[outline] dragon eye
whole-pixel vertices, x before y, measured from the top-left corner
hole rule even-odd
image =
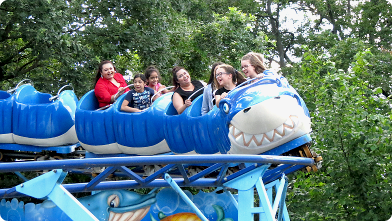
[[[108,201],[107,202],[110,207],[114,208],[119,206],[119,197],[116,195],[114,194],[108,197]]]
[[[227,114],[228,114],[230,109],[228,104],[226,103],[224,103],[223,107],[223,111]]]

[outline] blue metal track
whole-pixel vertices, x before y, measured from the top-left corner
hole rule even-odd
[[[163,179],[165,173],[170,174],[179,187],[184,187],[188,186],[201,187],[220,187],[225,183],[259,167],[266,164],[276,164],[280,166],[267,171],[264,175],[266,182],[275,180],[281,177],[282,173],[288,174],[305,166],[314,164],[313,159],[307,158],[280,156],[258,155],[188,155],[184,156],[176,155],[167,155],[163,156],[122,157],[104,158],[82,159],[44,161],[0,163],[0,172],[36,171],[62,169],[69,172],[76,170],[88,171],[95,167],[105,167],[106,169],[88,183],[63,184],[63,187],[70,192],[87,192],[101,190],[132,188],[146,188],[167,187],[171,186]],[[146,177],[140,174],[140,166],[144,165],[162,165],[161,169]],[[15,187],[8,189],[0,189],[0,198],[22,197],[23,195],[15,191]],[[188,174],[187,167],[193,164],[198,164],[209,165],[196,174]],[[120,173],[124,176],[129,177],[129,180],[115,181],[106,181],[106,178],[113,173]],[[235,166],[235,173],[228,175],[227,170],[235,165],[247,163],[248,167]]]

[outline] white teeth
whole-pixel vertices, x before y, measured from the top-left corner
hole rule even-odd
[[[263,141],[262,145],[266,145],[270,143],[270,141],[265,137]]]
[[[255,144],[254,140],[252,140],[249,145],[248,147],[251,148],[257,148],[258,147],[256,143]]]
[[[237,143],[243,144],[243,137],[241,136],[239,136],[235,138]]]
[[[259,135],[254,135],[258,143],[261,143],[264,136],[263,134],[257,134]]]
[[[249,148],[257,148],[257,147],[270,144],[272,142],[276,142],[280,140],[284,137],[293,133],[293,128],[294,130],[295,125],[297,125],[299,120],[297,116],[290,116],[286,121],[286,122],[275,129],[272,130],[263,134],[259,134],[255,135],[251,134],[247,134],[238,129],[232,125],[229,126],[229,134],[233,135],[235,142],[241,145],[247,146]]]
[[[110,211],[109,221],[113,221],[113,220],[115,213],[111,212]]]
[[[274,134],[274,130],[272,130],[264,134],[270,139],[268,140],[272,140],[274,136],[275,132]]]
[[[235,128],[233,128],[233,132],[234,136],[238,136],[241,132],[241,131]]]
[[[283,123],[290,127],[294,127],[292,120],[290,118],[287,120],[285,121],[287,122]]]
[[[119,221],[120,217],[121,219],[121,214],[115,213],[113,219],[113,221]]]
[[[248,142],[252,139],[253,135],[245,134],[244,132],[245,143],[250,143]]]
[[[277,128],[276,127],[276,131],[281,135],[284,135],[284,129],[283,125],[281,125]]]
[[[294,116],[290,118],[293,120],[294,124],[294,125],[298,125],[299,120],[298,117],[295,116],[294,118]]]
[[[276,141],[282,139],[282,136],[278,135],[280,134],[275,133],[274,141]]]
[[[127,212],[122,214],[121,219],[118,220],[120,221],[127,221],[131,216],[132,218],[133,212]]]
[[[151,207],[144,207],[146,208],[139,209],[135,211],[123,213],[116,213],[110,212],[109,219],[109,221],[135,221],[143,219],[145,215],[146,215],[150,208]]]
[[[235,126],[230,125],[229,130],[229,134],[231,134],[235,137],[236,137],[240,134],[242,133],[242,132],[234,127]]]
[[[136,211],[134,216],[130,219],[128,220],[131,221],[136,221],[140,220],[144,218],[143,214],[144,214],[146,210],[144,209],[140,209]]]
[[[287,135],[291,133],[292,131],[292,129],[287,127],[285,127],[285,135]]]

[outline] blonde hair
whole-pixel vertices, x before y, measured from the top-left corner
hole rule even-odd
[[[243,56],[241,60],[249,60],[251,65],[255,67],[255,70],[257,74],[263,73],[267,69],[264,64],[264,57],[262,54],[253,52],[250,52]]]

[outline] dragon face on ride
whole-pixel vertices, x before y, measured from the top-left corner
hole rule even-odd
[[[308,133],[311,131],[309,113],[303,101],[295,90],[288,84],[286,79],[277,75],[271,75],[252,83],[248,82],[246,85],[238,87],[234,90],[230,92],[226,99],[221,100],[219,107],[221,116],[224,120],[226,128],[224,133],[228,134],[230,145],[219,152],[225,152],[229,154],[260,154]]]

